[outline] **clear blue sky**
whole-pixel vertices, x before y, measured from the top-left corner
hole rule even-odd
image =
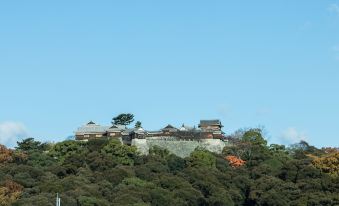
[[[158,129],[169,123],[179,126],[183,123],[191,125],[198,123],[200,119],[218,118],[223,121],[225,133],[231,133],[240,128],[263,125],[271,143],[291,143],[304,138],[315,146],[339,146],[339,1],[291,1],[165,1],[83,1],[0,1],[0,143],[10,146],[18,139],[28,135],[44,141],[60,141],[72,134],[75,129],[90,120],[103,124],[109,124],[112,117],[122,112],[132,112],[146,129]]]

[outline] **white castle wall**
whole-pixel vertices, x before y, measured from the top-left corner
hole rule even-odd
[[[197,141],[193,140],[192,141],[186,140],[172,140],[158,139],[154,139],[148,138],[150,139],[133,139],[131,145],[136,146],[138,150],[141,154],[148,155],[149,151],[149,149],[153,147],[153,146],[157,146],[166,149],[172,153],[178,156],[183,158],[188,156],[197,148],[203,148],[212,152],[219,154],[221,153],[224,147],[229,145],[228,142],[223,141],[218,139],[205,139]]]

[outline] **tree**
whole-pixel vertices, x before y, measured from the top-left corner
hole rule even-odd
[[[300,195],[300,191],[295,185],[291,183],[285,182],[277,178],[270,176],[264,176],[254,181],[250,189],[249,195],[249,199],[250,205],[263,205],[282,206],[295,205],[290,203],[296,199]]]
[[[40,141],[35,141],[34,138],[28,138],[21,141],[22,142],[17,142],[17,146],[18,145],[16,148],[17,150],[26,152],[39,151],[43,151],[47,149],[48,145],[49,144],[38,142]]]
[[[314,166],[322,170],[323,172],[328,173],[334,176],[335,177],[339,177],[339,152],[334,152],[336,153],[331,153],[323,157],[315,157],[315,159],[313,161]]]
[[[7,149],[4,145],[0,145],[0,163],[8,163],[13,161],[13,151],[9,149]]]
[[[322,151],[327,154],[339,152],[339,147],[324,147],[323,146]]]
[[[204,150],[196,149],[196,150],[192,152],[189,158],[189,162],[191,166],[195,166],[215,168],[216,164],[216,158],[213,154],[209,152]]]
[[[135,128],[141,128],[142,127],[142,123],[139,121],[138,120],[135,124]]]
[[[34,206],[39,205],[50,206],[54,206],[54,193],[52,197],[50,194],[49,194],[44,193],[40,194],[32,196],[19,199],[18,201],[12,204],[12,206]],[[63,198],[63,202],[64,204],[64,200]]]
[[[241,159],[236,157],[236,156],[229,155],[224,158],[229,162],[229,164],[233,167],[235,168],[238,167],[242,166],[247,162]]]
[[[137,151],[136,147],[132,146],[128,146],[123,144],[119,141],[115,140],[112,140],[101,150],[102,154],[107,155],[113,159],[117,164],[128,165],[132,165],[134,164],[134,160],[137,155]]]
[[[289,146],[288,149],[289,153],[291,153],[295,159],[306,159],[310,157],[311,156],[320,156],[326,153],[325,152],[325,151],[319,149],[311,145],[305,141],[300,141],[300,142]]]
[[[13,203],[19,198],[22,191],[23,190],[23,186],[11,180],[6,180],[3,186],[0,187],[0,205],[5,206],[9,206]]]
[[[266,146],[267,142],[262,135],[262,130],[257,128],[255,129],[251,129],[245,132],[242,138],[243,141],[250,142],[253,144],[264,146]]]
[[[245,131],[241,139],[241,140],[234,141],[232,146],[228,147],[225,147],[223,152],[225,156],[226,155],[236,156],[239,159],[245,160],[247,166],[257,166],[262,162],[270,158],[270,151],[268,145],[267,147],[267,142],[264,138],[262,134],[262,130],[260,129],[250,129],[246,131]]]
[[[78,204],[82,206],[91,206],[98,205],[103,206],[107,206],[110,204],[107,201],[93,197],[80,196],[78,199]]]
[[[42,144],[32,139],[27,139],[19,143],[17,149],[10,149],[0,145],[0,205],[27,206],[33,206],[38,205],[51,206],[55,204],[55,193],[59,193],[62,200],[62,205],[94,206],[99,205],[131,205],[135,206],[178,205],[192,206],[197,205],[232,206],[237,205],[256,206],[274,206],[321,205],[326,206],[339,205],[338,191],[339,185],[339,151],[335,148],[327,148],[320,150],[303,141],[293,147],[286,148],[282,145],[273,145],[267,146],[259,130],[244,131],[239,139],[229,139],[232,144],[224,148],[223,154],[216,154],[198,147],[189,157],[183,158],[179,157],[162,148],[150,145],[149,155],[139,155],[135,146],[126,145],[116,139],[102,138],[86,141],[64,141],[41,148]]]
[[[134,121],[134,115],[129,113],[123,113],[119,115],[118,116],[113,118],[112,124],[117,125],[128,125]]]
[[[60,143],[55,144],[49,152],[48,154],[59,161],[62,162],[68,157],[75,155],[84,155],[88,153],[87,143],[86,142],[67,140],[69,141],[58,142]]]

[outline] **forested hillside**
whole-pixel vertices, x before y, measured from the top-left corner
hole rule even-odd
[[[304,141],[286,148],[281,145],[268,145],[258,129],[252,129],[244,132],[238,139],[231,139],[233,146],[225,147],[222,155],[217,155],[197,148],[188,158],[183,159],[171,154],[167,151],[159,148],[153,148],[148,156],[140,156],[135,148],[127,145],[121,145],[119,141],[111,140],[94,140],[86,142],[73,141],[69,140],[55,144],[41,143],[31,138],[18,142],[18,146],[13,150],[0,145],[0,205],[50,206],[55,205],[56,192],[61,196],[61,206],[104,206],[115,205],[119,206],[128,205],[140,206],[153,205],[161,206],[202,205],[226,206],[230,205],[299,206],[339,205],[339,151],[334,148],[317,149]]]

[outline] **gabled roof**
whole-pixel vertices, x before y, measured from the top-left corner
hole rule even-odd
[[[177,129],[175,127],[170,124],[167,125],[167,126],[162,129]]]
[[[160,130],[165,131],[175,131],[179,130],[170,124],[167,125],[167,126]]]
[[[126,130],[126,126],[122,125],[111,125],[113,126],[109,127],[108,131],[121,131]]]
[[[88,125],[94,125],[96,124],[92,121],[91,121],[86,124]]]
[[[78,128],[79,129],[75,132],[79,134],[82,133],[80,134],[93,133],[104,133],[110,128],[107,126],[102,126],[94,124],[87,124],[83,126]]]

